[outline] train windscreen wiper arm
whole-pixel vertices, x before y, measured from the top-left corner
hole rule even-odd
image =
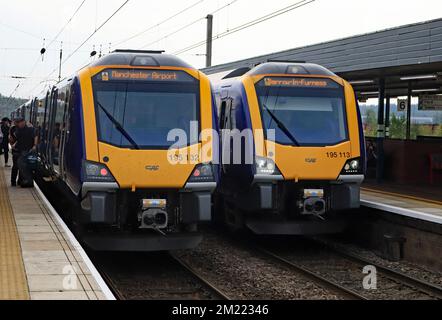
[[[299,147],[300,145],[296,138],[293,135],[290,131],[276,116],[264,103],[263,106],[278,126],[284,133],[295,145]]]
[[[99,106],[106,115],[111,121],[119,132],[130,142],[134,149],[139,150],[140,150],[140,148],[136,142],[134,141],[130,135],[123,127],[107,110],[101,103],[97,101],[98,106]]]

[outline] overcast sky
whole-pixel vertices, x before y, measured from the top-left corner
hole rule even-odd
[[[88,36],[126,0],[87,0],[76,16],[59,37],[49,48],[42,61],[39,52],[45,38],[47,47],[84,0],[0,0],[0,93],[9,96],[20,82],[19,88],[14,92],[14,96],[28,98],[39,93],[58,76],[58,70],[51,75],[48,82],[42,83],[52,71],[57,69],[60,41],[63,41],[64,57],[68,57]],[[442,17],[442,0],[432,0],[406,1],[402,0],[316,0],[310,4],[214,42],[213,64],[218,64],[253,56],[384,29],[388,28]],[[130,0],[127,5],[63,65],[63,76],[67,76],[92,60],[88,56],[93,49],[107,53],[111,42],[113,50],[116,44],[151,27],[151,30],[117,46],[122,48],[139,49],[149,43],[148,49],[164,49],[169,53],[173,53],[205,39],[206,23],[204,18],[175,35],[162,39],[166,35],[199,19],[229,3],[235,2],[214,15],[214,35],[218,34],[295,3],[298,0],[163,0],[159,1],[143,0]],[[181,55],[184,60],[199,68],[205,66],[204,45]],[[194,4],[193,8],[159,26],[159,22]],[[30,76],[27,80],[12,80],[9,76]]]

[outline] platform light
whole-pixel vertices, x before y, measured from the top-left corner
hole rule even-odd
[[[379,91],[374,91],[372,92],[362,92],[359,94],[364,95],[378,95],[379,93]]]
[[[349,83],[353,85],[359,85],[370,84],[374,84],[375,81],[373,80],[356,80],[354,81],[350,81]]]
[[[437,75],[433,74],[429,74],[431,75],[423,75],[409,76],[401,77],[400,80],[403,81],[420,80],[432,79],[436,79],[437,77]]]
[[[428,89],[418,89],[412,90],[413,93],[428,92],[435,92],[440,91],[440,89],[432,88]]]

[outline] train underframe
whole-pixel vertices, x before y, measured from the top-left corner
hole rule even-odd
[[[274,182],[256,182],[247,191],[231,193],[222,190],[222,198],[223,208],[217,210],[217,216],[222,215],[224,223],[234,230],[241,230],[246,228],[259,235],[302,235],[331,234],[343,232],[348,225],[348,219],[343,217],[343,212],[359,208],[360,204],[360,182],[342,183],[326,181],[310,181],[297,183],[293,181],[276,181]]]
[[[71,218],[77,234],[90,249],[97,251],[130,251],[134,252],[165,251],[195,248],[202,240],[202,236],[198,231],[198,223],[211,221],[211,198],[212,190],[195,190],[191,189],[173,190],[153,190],[147,189],[134,191],[115,188],[106,190],[106,186],[98,187],[98,184],[94,190],[90,189],[82,195],[81,200],[75,197],[76,206]]]

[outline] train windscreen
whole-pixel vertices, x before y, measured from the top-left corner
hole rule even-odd
[[[177,80],[169,81],[157,79],[153,80],[132,80],[126,81],[119,79],[113,80],[106,75],[94,82],[94,94],[98,133],[100,141],[122,148],[157,149],[166,149],[173,145],[176,141],[168,141],[168,136],[171,130],[178,129],[186,134],[188,139],[187,145],[198,143],[199,127],[190,123],[199,121],[199,84],[188,75],[181,75],[182,81]]]
[[[331,80],[327,79],[275,78],[268,77],[259,82],[256,87],[260,106],[264,130],[273,129],[276,135],[275,142],[285,145],[308,146],[324,146],[335,145],[348,140],[348,135],[345,100],[343,87]]]

